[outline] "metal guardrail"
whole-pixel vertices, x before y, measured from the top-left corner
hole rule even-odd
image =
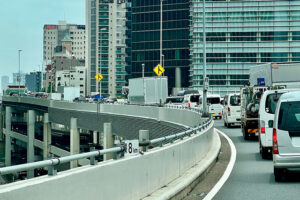
[[[92,147],[90,152],[73,155],[58,158],[54,158],[47,160],[30,163],[0,168],[0,175],[11,174],[23,171],[34,170],[34,169],[48,167],[48,175],[56,175],[55,166],[77,160],[82,159],[90,158],[90,164],[94,166],[97,162],[94,157],[110,153],[114,153],[114,159],[117,159],[123,156],[121,155],[126,151],[126,147],[124,143],[120,143],[115,145],[116,147],[111,148],[102,150],[96,150],[95,152],[95,147]],[[171,143],[175,140],[182,139],[187,136],[191,136],[191,134],[203,129],[207,128],[213,120],[213,116],[210,116],[207,121],[194,128],[178,133],[171,135],[150,140],[141,142],[138,145],[143,147],[143,151],[146,151],[146,147],[152,145],[159,143],[162,147],[167,141],[172,140]],[[200,112],[200,110],[191,108],[188,110],[192,110],[196,112]]]

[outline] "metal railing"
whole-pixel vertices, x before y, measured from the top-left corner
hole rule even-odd
[[[14,173],[42,168],[47,167],[48,175],[56,175],[57,171],[56,172],[55,166],[77,160],[90,158],[90,164],[94,166],[97,162],[95,157],[109,153],[114,153],[114,159],[118,159],[123,155],[127,148],[125,144],[121,142],[116,142],[115,147],[107,149],[101,150],[95,150],[95,147],[91,147],[91,151],[86,153],[82,153],[58,158],[54,158],[47,160],[29,163],[18,165],[0,168],[0,175],[12,174]],[[214,117],[210,116],[207,120],[198,126],[185,131],[167,136],[162,137],[150,140],[139,142],[139,146],[143,147],[143,151],[148,150],[145,148],[151,145],[160,144],[161,147],[169,142],[172,143],[178,139],[183,139],[187,136],[191,136],[194,132],[195,135],[197,131],[206,129],[211,123]],[[195,112],[200,112],[198,109],[194,109]],[[188,110],[193,110],[192,108]]]

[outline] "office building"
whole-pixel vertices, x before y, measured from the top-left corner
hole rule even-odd
[[[50,62],[51,58],[54,54],[57,47],[61,47],[63,42],[63,39],[68,35],[72,41],[72,55],[79,59],[85,59],[86,37],[85,25],[67,24],[67,22],[65,21],[59,21],[58,25],[50,24],[46,24],[43,29],[44,31],[43,54],[44,60]]]
[[[142,64],[145,64],[145,76],[154,76],[153,68],[159,63],[166,69],[164,75],[169,77],[168,78],[169,93],[173,87],[180,88],[189,86],[189,69],[190,65],[189,38],[189,28],[190,20],[189,11],[190,1],[186,0],[179,0],[175,1],[171,0],[164,0],[162,9],[163,11],[162,19],[163,23],[162,28],[163,32],[162,35],[163,63],[160,63],[160,12],[161,7],[159,0],[151,1],[133,0],[132,3],[132,65],[131,77],[142,77]]]
[[[55,76],[55,91],[57,91],[59,86],[63,86],[80,87],[80,95],[85,96],[86,92],[85,90],[86,80],[86,70],[85,66],[75,66],[68,69],[58,70],[57,69]]]
[[[21,72],[19,76],[19,73],[13,73],[13,85],[19,85],[19,82],[20,82],[20,86],[21,85],[25,86],[25,76],[26,74]],[[19,81],[18,82],[18,78],[20,75],[20,81]]]
[[[41,92],[42,86],[42,72],[30,72],[30,73],[25,75],[25,87],[29,90],[27,91],[34,92]]]
[[[101,94],[108,96],[121,96],[122,86],[125,86],[125,74],[126,76],[125,67],[126,63],[125,60],[126,54],[125,50],[126,46],[125,44],[126,36],[126,5],[125,0],[104,0],[100,1],[92,0],[86,0],[86,21],[88,42],[87,43],[87,63],[88,69],[87,76],[88,94],[97,94],[101,87]],[[99,73],[103,74],[103,78],[99,84],[94,77]]]
[[[209,80],[209,92],[223,95],[227,93],[238,92],[241,86],[248,82],[250,67],[262,63],[275,63],[300,62],[300,0],[279,0],[257,1],[243,0],[245,1],[221,0],[216,1],[206,0],[206,23],[207,73]],[[203,71],[203,36],[202,22],[203,0],[192,0],[190,12],[191,18],[191,85],[197,89],[202,89]]]
[[[1,79],[1,91],[5,90],[7,87],[9,83],[9,77],[7,76],[2,76]]]

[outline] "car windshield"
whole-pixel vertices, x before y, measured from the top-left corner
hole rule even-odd
[[[236,96],[231,96],[230,99],[230,105],[235,106],[240,106],[241,104],[241,99],[239,95],[234,95]]]
[[[300,131],[300,102],[283,102],[281,105],[279,112],[278,123],[278,127],[280,130],[291,131]]]
[[[201,96],[197,95],[191,95],[190,97],[190,101],[193,102],[199,103],[199,97]]]
[[[166,103],[182,103],[184,98],[182,97],[174,97],[170,98],[167,98]]]
[[[199,94],[199,91],[197,90],[186,90],[185,92],[184,90],[184,95],[191,94]]]
[[[275,112],[277,103],[279,98],[282,94],[283,93],[279,93],[275,94],[275,93],[273,94],[269,94],[266,99],[266,102],[265,109],[267,113],[274,114]]]
[[[220,98],[218,97],[209,97],[211,98],[207,98],[207,103],[212,104],[220,104]]]

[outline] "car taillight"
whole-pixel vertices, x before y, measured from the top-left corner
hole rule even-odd
[[[278,150],[277,133],[276,129],[273,129],[273,154],[278,154],[279,153]]]
[[[219,113],[219,115],[222,115],[222,113]]]
[[[191,106],[190,102],[188,105],[189,109]]]
[[[265,122],[264,121],[260,121],[260,132],[261,134],[265,134]]]
[[[232,115],[230,113],[230,107],[228,107],[228,116]]]

